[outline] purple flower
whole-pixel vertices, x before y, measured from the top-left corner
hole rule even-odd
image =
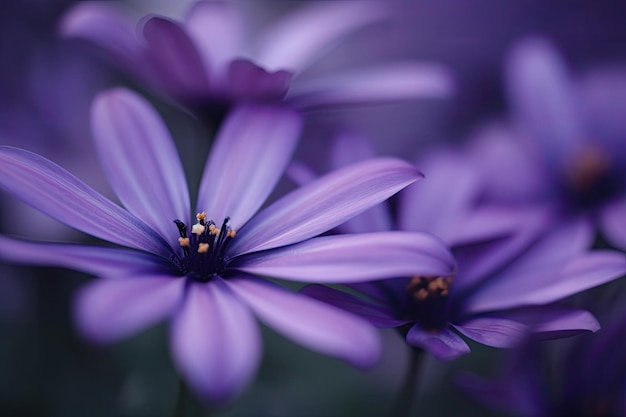
[[[552,46],[542,39],[528,39],[516,45],[509,56],[506,77],[514,127],[488,131],[480,136],[474,144],[474,153],[488,185],[486,198],[494,202],[543,204],[549,203],[563,216],[575,217],[596,225],[610,243],[626,250],[626,126],[623,110],[626,99],[626,71],[617,69],[597,69],[579,80],[573,78]]]
[[[92,108],[92,128],[103,167],[124,209],[104,197],[55,164],[35,154],[15,148],[0,147],[0,186],[31,205],[78,230],[126,248],[31,242],[0,236],[0,255],[6,261],[37,265],[60,265],[103,277],[86,286],[76,299],[76,321],[81,331],[95,342],[109,342],[124,338],[170,316],[171,320],[171,347],[177,368],[197,394],[211,401],[227,401],[243,389],[253,376],[261,355],[260,335],[252,313],[279,332],[313,350],[332,355],[359,366],[371,366],[381,350],[374,329],[357,317],[254,277],[258,275],[302,281],[349,282],[415,273],[449,274],[454,264],[448,251],[435,240],[419,234],[395,232],[313,238],[385,199],[421,177],[414,167],[400,160],[379,158],[363,162],[332,173],[289,194],[258,212],[290,160],[300,130],[301,120],[293,111],[248,105],[240,107],[227,118],[207,162],[197,197],[197,216],[189,223],[190,203],[186,179],[175,147],[163,122],[144,100],[129,91],[117,89],[99,95]]]
[[[243,3],[203,1],[194,5],[183,22],[175,22],[161,16],[147,16],[142,19],[137,31],[128,12],[108,2],[82,2],[70,10],[61,23],[61,31],[65,36],[85,39],[101,47],[111,60],[142,82],[161,92],[192,105],[202,105],[236,101],[277,102],[284,100],[295,107],[304,108],[343,104],[363,104],[426,97],[439,97],[449,94],[451,87],[450,74],[436,65],[402,61],[315,77],[307,76],[306,71],[319,57],[348,35],[369,25],[389,18],[390,11],[379,2],[316,2],[303,6],[257,33],[250,33],[250,23],[244,18],[250,6]]]
[[[356,296],[321,286],[310,286],[303,289],[306,294],[360,315],[379,327],[400,327],[406,334],[407,343],[425,349],[440,359],[449,360],[469,352],[470,348],[460,335],[490,346],[499,347],[512,347],[529,331],[537,337],[559,337],[585,330],[596,331],[599,327],[594,317],[586,311],[556,306],[552,303],[568,296],[619,277],[626,271],[625,254],[611,251],[587,252],[589,236],[593,231],[583,222],[561,222],[560,227],[550,227],[559,220],[541,211],[531,213],[476,205],[476,199],[481,189],[478,175],[467,159],[447,149],[425,155],[419,166],[427,173],[427,179],[416,186],[405,189],[399,196],[398,213],[394,220],[386,206],[379,205],[346,223],[352,232],[396,229],[410,231],[430,232],[441,237],[452,248],[459,268],[451,275],[427,275],[399,276],[395,279],[349,285],[361,294]],[[369,156],[374,152],[355,137],[344,137],[335,150],[335,165],[340,165],[359,157]]]

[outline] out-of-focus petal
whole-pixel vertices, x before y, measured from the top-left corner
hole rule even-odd
[[[498,313],[498,316],[523,323],[528,326],[529,330],[533,333],[533,339],[553,339],[571,336],[583,332],[595,332],[600,330],[600,325],[597,319],[588,311],[579,309],[550,305],[552,306],[542,306],[518,309]]]
[[[242,391],[251,381],[260,362],[262,346],[259,328],[249,309],[218,279],[206,284],[192,283],[188,286],[185,301],[175,316],[171,328],[170,341],[176,365],[193,392],[211,402],[226,402]]]
[[[176,94],[183,94],[190,97],[199,96],[208,91],[210,74],[204,65],[195,46],[189,37],[179,25],[163,18],[157,17],[151,17],[143,25],[143,36],[151,52],[150,56],[151,62],[163,86],[169,91]]]
[[[333,172],[289,194],[265,209],[256,216],[244,227],[229,249],[229,258],[245,253],[278,247],[301,241],[324,232],[340,224],[370,207],[383,201],[398,191],[419,179],[421,175],[412,165],[400,160],[389,158],[379,158],[354,164]]]
[[[239,56],[242,51],[242,42],[245,35],[245,27],[236,3],[212,1],[201,1],[195,3],[186,18],[185,25],[187,32],[194,42],[202,58],[205,68],[219,77],[226,68],[227,63]]]
[[[198,211],[206,211],[209,218],[220,224],[226,217],[230,217],[232,229],[238,229],[258,210],[279,180],[291,158],[301,130],[301,119],[296,113],[285,109],[244,105],[234,110],[225,122],[219,133],[204,171],[199,191]]]
[[[406,338],[407,342],[411,345],[420,347],[427,351],[440,360],[449,361],[457,358],[470,352],[470,348],[462,338],[449,329],[442,329],[434,332],[426,331],[416,324],[409,331]]]
[[[528,327],[518,322],[502,318],[494,317],[480,317],[463,322],[463,324],[455,324],[454,327],[461,333],[469,338],[485,345],[502,348],[510,348],[517,345],[529,331]]]
[[[141,47],[135,34],[135,22],[128,18],[125,10],[116,3],[106,1],[87,1],[75,4],[65,15],[60,23],[60,31],[63,36],[82,38],[102,47],[108,52],[113,54],[118,58],[133,63],[140,54]]]
[[[370,24],[387,18],[388,14],[382,4],[370,1],[357,3],[347,2],[316,2],[304,7],[300,7],[297,11],[288,15],[281,20],[273,23],[265,33],[260,34],[254,57],[268,70],[284,69],[296,72],[301,71],[313,62],[321,54],[325,52],[347,35]]]
[[[292,74],[287,71],[281,70],[270,73],[252,62],[244,59],[236,59],[229,64],[228,69],[228,80],[229,92],[232,97],[242,100],[248,99],[267,100],[279,100],[284,97],[291,83]]]
[[[506,73],[510,101],[521,128],[526,132],[532,144],[553,168],[558,168],[559,161],[566,159],[570,152],[576,150],[577,142],[585,139],[585,133],[582,127],[580,111],[576,106],[577,100],[566,69],[555,49],[547,41],[537,38],[529,38],[516,45],[508,59]]]
[[[395,318],[391,310],[385,305],[373,302],[369,302],[363,299],[350,294],[320,285],[310,285],[303,288],[300,292],[303,294],[342,309],[353,313],[365,319],[376,327],[381,328],[397,327],[410,322],[407,320],[400,320]]]
[[[79,329],[86,337],[95,342],[102,343],[114,342],[134,334],[164,319],[173,313],[183,299],[184,279],[179,277],[154,275],[129,278],[125,279],[112,279],[104,278],[93,281],[80,290],[77,296],[75,306],[75,320]]]
[[[452,77],[446,69],[437,65],[409,62],[393,63],[370,68],[354,70],[324,78],[317,78],[310,81],[303,81],[295,83],[288,93],[287,99],[292,101],[296,106],[308,109],[327,106],[364,105],[425,98],[440,98],[450,96],[453,92],[453,84]]]
[[[624,197],[609,204],[608,204],[601,210],[600,217],[600,225],[603,234],[611,244],[623,250],[626,250],[626,198]]]
[[[425,276],[449,276],[455,268],[455,262],[451,254],[439,240],[426,234],[399,231],[319,237],[301,243],[267,251],[257,252],[235,260],[229,267],[255,274],[264,275],[297,281],[325,283],[349,283],[396,277]]]
[[[127,211],[118,206],[54,163],[36,154],[16,148],[0,146],[0,186],[42,212],[70,226],[99,238],[122,245],[151,252],[169,258],[172,254],[172,249],[157,232]]]
[[[381,344],[375,329],[358,317],[332,306],[305,296],[289,292],[272,284],[249,278],[234,278],[226,281],[236,294],[248,303],[260,319],[278,332],[310,349],[342,359],[356,366],[367,367],[374,365],[381,355]]]
[[[172,264],[160,257],[144,252],[140,252],[131,250],[73,244],[53,243],[43,243],[10,238],[0,235],[0,260],[9,263],[42,266],[53,266],[69,268],[89,273],[98,276],[115,277],[133,274],[151,274],[171,268]]]
[[[506,309],[524,306],[547,304],[584,290],[597,286],[622,276],[626,273],[626,254],[618,252],[603,250],[599,250],[577,255],[566,261],[559,262],[555,265],[545,265],[539,269],[529,269],[525,271],[520,271],[515,275],[506,275],[493,280],[485,284],[467,299],[466,310],[472,312]]]
[[[119,88],[102,93],[95,99],[92,108],[92,129],[101,161],[111,185],[126,208],[160,233],[163,238],[170,241],[179,236],[172,220],[187,218],[190,214],[189,192],[183,169],[176,148],[164,123],[154,109],[143,99],[129,90]]]

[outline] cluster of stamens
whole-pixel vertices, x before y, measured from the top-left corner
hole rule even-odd
[[[432,277],[414,276],[410,281],[405,290],[411,295],[411,297],[416,300],[422,302],[428,299],[447,297],[453,278],[451,277]]]
[[[183,250],[185,257],[182,267],[184,273],[198,281],[205,282],[210,280],[213,275],[223,272],[225,251],[229,243],[236,235],[236,231],[229,227],[229,218],[225,218],[220,229],[212,220],[207,221],[207,216],[205,212],[201,212],[196,215],[197,222],[191,228],[191,233],[189,236],[187,227],[181,220],[173,220],[178,228],[180,236],[178,241]]]

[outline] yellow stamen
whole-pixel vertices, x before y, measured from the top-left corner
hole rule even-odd
[[[236,231],[233,229],[229,229],[227,233],[227,237],[234,238],[236,235]]]
[[[211,224],[210,226],[209,224],[209,233],[212,235],[216,235],[220,233],[220,229],[218,229],[215,225]]]
[[[190,245],[190,241],[189,238],[178,237],[178,241],[181,247],[187,247]]]
[[[205,232],[205,226],[199,223],[197,223],[193,225],[191,230],[193,234],[200,235]]]
[[[196,218],[199,222],[202,221],[206,220],[207,216],[206,212],[201,212],[196,214]]]
[[[209,244],[207,243],[200,243],[198,246],[198,253],[204,253],[208,252],[209,248]]]

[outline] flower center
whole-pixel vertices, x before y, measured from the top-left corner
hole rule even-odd
[[[406,287],[406,293],[408,297],[409,308],[411,319],[417,321],[424,329],[433,330],[439,329],[445,327],[447,321],[446,318],[445,303],[453,280],[453,276],[426,277],[422,276],[413,276]]]
[[[206,212],[201,212],[196,215],[197,222],[191,228],[191,232],[189,235],[186,224],[179,220],[173,220],[178,228],[180,236],[178,241],[184,252],[184,259],[181,267],[186,275],[195,280],[201,282],[207,282],[215,275],[222,274],[225,269],[225,251],[229,243],[236,236],[236,231],[229,227],[229,217],[225,218],[220,229],[212,220],[206,221]]]

